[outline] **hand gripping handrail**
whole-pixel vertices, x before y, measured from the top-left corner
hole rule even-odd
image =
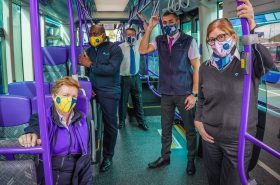
[[[249,61],[246,61],[248,66],[248,73],[244,75],[243,93],[242,102],[241,116],[240,121],[240,128],[238,150],[238,170],[241,182],[244,185],[248,185],[248,179],[247,179],[244,165],[244,161],[245,145],[246,139],[250,141],[254,144],[258,146],[280,159],[280,153],[276,151],[254,137],[247,133],[247,129],[248,117],[249,109],[251,84],[252,68],[252,56],[251,45],[244,45],[244,50],[245,54],[249,55]],[[243,35],[249,35],[250,33],[248,22],[245,18],[241,18],[241,22],[242,30]],[[244,3],[237,1],[237,6],[239,6]]]

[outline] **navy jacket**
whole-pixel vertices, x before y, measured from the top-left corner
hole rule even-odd
[[[87,53],[92,62],[92,64],[88,70],[89,76],[92,83],[93,89],[98,96],[101,96],[113,98],[120,96],[120,66],[123,59],[123,55],[120,47],[115,44],[111,42],[103,42],[100,46],[96,47],[90,47],[87,51]]]
[[[159,85],[158,90],[160,94],[169,95],[184,95],[191,94],[193,81],[192,76],[192,67],[190,61],[188,57],[188,51],[190,46],[193,39],[192,37],[183,33],[180,33],[180,36],[177,41],[173,44],[172,48],[172,52],[169,51],[167,36],[165,35],[161,35],[156,38],[157,45],[159,57]]]

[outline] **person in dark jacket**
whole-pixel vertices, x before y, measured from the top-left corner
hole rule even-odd
[[[88,185],[92,184],[92,173],[93,173],[90,159],[88,126],[86,120],[86,116],[77,109],[75,107],[80,86],[77,81],[70,77],[64,77],[56,81],[52,89],[52,97],[54,104],[47,112],[47,122],[49,131],[50,147],[50,151],[52,158],[52,168],[54,184],[63,185]],[[25,130],[25,134],[19,137],[19,142],[22,146],[31,147],[42,144],[39,138],[39,132],[38,117],[36,116],[31,118],[30,125]],[[38,168],[38,184],[43,184],[43,177],[42,162],[40,162]]]
[[[237,185],[241,184],[239,178],[237,165],[238,147],[238,142],[242,102],[242,97],[244,77],[242,74],[240,55],[237,49],[237,42],[238,36],[228,19],[224,18],[213,21],[208,27],[207,32],[206,41],[213,51],[210,59],[202,64],[199,71],[199,84],[198,103],[195,121],[195,125],[199,132],[203,140],[203,158],[208,178],[209,185]],[[249,113],[247,130],[250,134],[255,135],[256,126],[258,121],[258,96],[259,80],[263,74],[273,67],[273,60],[267,48],[260,44],[252,44],[253,59],[252,68],[252,83],[251,88]],[[256,25],[254,19],[254,15],[253,8],[249,0],[239,0],[245,3],[237,8],[237,16],[240,18],[247,18],[252,34]],[[252,145],[246,142],[245,159],[244,159],[246,171],[251,157]]]
[[[102,119],[104,124],[103,155],[103,160],[100,167],[100,172],[104,172],[110,169],[112,165],[112,159],[114,154],[114,150],[116,142],[118,130],[117,125],[117,110],[119,102],[120,96],[120,65],[123,59],[123,55],[120,47],[113,43],[106,40],[106,35],[104,27],[99,25],[93,25],[90,30],[90,43],[91,47],[80,57],[80,64],[86,67],[88,71],[90,79],[92,83],[94,94],[96,94],[97,101],[100,105],[102,113]]]
[[[139,49],[140,54],[145,54],[158,50],[159,60],[159,85],[158,90],[161,95],[161,109],[162,145],[161,156],[156,160],[148,164],[149,168],[157,168],[170,163],[170,151],[172,140],[172,129],[174,118],[175,108],[177,107],[183,120],[186,132],[188,155],[188,162],[186,172],[189,175],[194,175],[196,170],[194,160],[195,160],[196,144],[196,133],[194,125],[194,107],[196,102],[196,98],[198,90],[198,71],[200,64],[199,58],[200,58],[196,42],[191,36],[179,31],[180,22],[179,18],[175,13],[167,11],[164,14],[162,18],[163,29],[165,34],[159,36],[149,44],[149,38],[153,29],[159,23],[159,16],[153,16],[150,20],[144,36],[141,41]]]

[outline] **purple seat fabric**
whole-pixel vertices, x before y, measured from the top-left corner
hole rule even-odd
[[[78,96],[76,107],[78,108],[78,110],[85,114],[87,116],[89,112],[89,106],[87,97],[83,96]],[[46,109],[48,109],[53,105],[53,101],[51,95],[46,95],[45,98],[45,105]],[[35,98],[32,98],[31,102],[32,106],[32,114],[34,114],[38,113],[37,102],[37,97],[33,97]]]
[[[8,93],[11,95],[18,95],[27,97],[32,98],[36,96],[36,85],[35,81],[24,81],[22,82],[16,82],[8,84]],[[50,94],[50,88],[48,83],[44,83],[44,86],[45,94]]]
[[[85,91],[87,99],[90,100],[92,95],[92,85],[90,81],[85,81],[79,80],[79,83],[80,85]],[[54,84],[55,83],[50,83],[50,89],[52,89],[52,88]],[[79,91],[79,96],[82,96],[83,95],[82,91]]]
[[[90,81],[85,81],[79,80],[79,83],[84,90],[85,90],[86,96],[88,99],[89,101],[91,99],[92,93],[92,85]],[[82,95],[82,93],[80,90],[79,95]]]
[[[5,127],[15,126],[23,124],[28,122],[30,118],[31,112],[31,108],[30,99],[26,97],[21,96],[7,95],[1,95],[0,98],[0,126]]]
[[[68,49],[66,47],[52,46],[42,47],[43,63],[44,65],[48,65],[52,66],[56,65],[65,64],[67,62],[68,58]]]

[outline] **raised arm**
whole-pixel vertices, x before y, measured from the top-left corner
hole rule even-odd
[[[159,20],[159,16],[152,16],[149,22],[149,24],[141,41],[139,48],[139,53],[141,54],[145,54],[150,53],[154,51],[155,51],[155,49],[153,45],[149,44],[149,39],[152,31],[154,27],[158,24]]]

